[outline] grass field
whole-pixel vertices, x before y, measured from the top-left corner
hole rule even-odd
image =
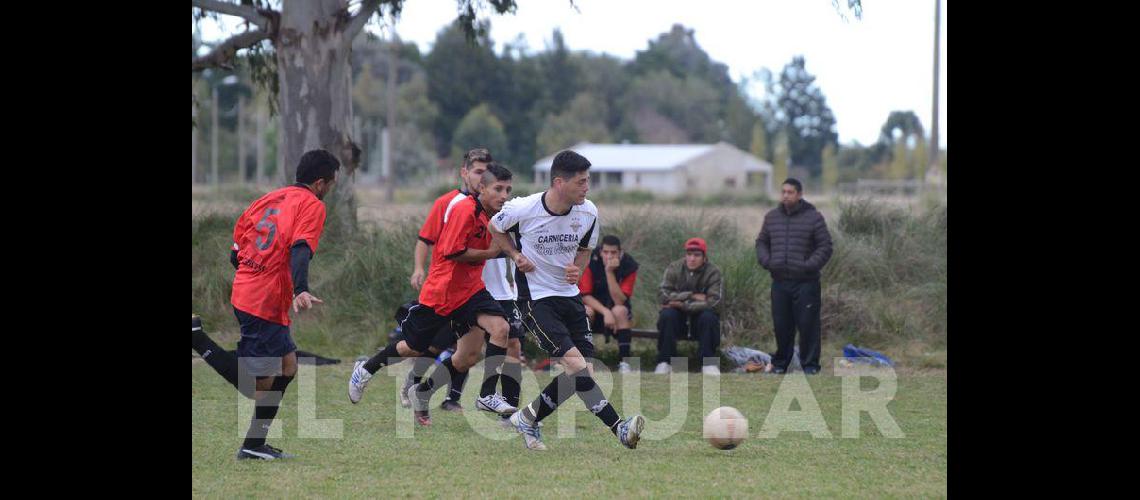
[[[638,449],[625,449],[574,397],[544,423],[545,452],[526,451],[518,434],[494,427],[491,416],[476,411],[472,402],[481,370],[473,370],[463,397],[467,416],[438,411],[442,390],[433,401],[433,427],[414,429],[414,438],[399,437],[412,428],[410,410],[398,407],[395,392],[399,367],[378,372],[359,405],[350,404],[344,391],[352,363],[315,367],[305,365],[289,390],[273,429],[282,433],[268,442],[299,458],[274,462],[235,461],[234,456],[249,421],[238,417],[251,413],[249,401],[239,401],[235,391],[198,358],[192,362],[192,495],[216,497],[384,496],[413,497],[637,496],[672,497],[941,497],[947,495],[947,394],[945,370],[899,371],[896,394],[886,406],[905,437],[889,439],[864,412],[857,438],[842,437],[843,381],[829,370],[807,379],[831,437],[814,439],[807,431],[783,431],[776,437],[759,438],[767,417],[788,408],[772,408],[782,383],[800,375],[778,376],[726,374],[720,378],[719,402],[707,403],[703,377],[694,373],[671,394],[668,376],[640,373],[640,412],[650,420]],[[749,438],[734,451],[712,449],[701,437],[702,418],[716,405],[736,406],[749,420]],[[314,412],[317,419],[340,419],[341,438],[299,437],[298,411]],[[623,417],[638,404],[626,400],[621,375],[600,375],[599,382]],[[549,379],[549,374],[524,374],[522,400],[527,403]],[[679,432],[657,440],[669,426],[671,416],[679,425]],[[813,405],[802,398],[789,407],[794,412]],[[859,390],[871,392],[877,385],[865,377]],[[687,404],[669,405],[669,399],[683,396]]]

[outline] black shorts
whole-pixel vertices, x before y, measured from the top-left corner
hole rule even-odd
[[[562,357],[571,349],[576,347],[585,358],[594,357],[595,350],[592,340],[592,332],[585,313],[585,308],[580,297],[566,297],[554,296],[532,301],[519,301],[518,305],[525,326],[532,334],[541,348],[554,357]]]
[[[513,339],[525,340],[525,326],[523,325],[521,313],[515,301],[511,300],[499,300],[498,302],[503,309],[508,315],[507,319],[510,327],[508,338]]]
[[[499,305],[507,315],[507,319],[509,327],[508,339],[519,339],[521,342],[525,340],[524,328],[521,322],[521,315],[518,310],[516,303],[512,300],[498,300]],[[489,333],[484,333],[486,341],[490,339]]]
[[[406,342],[415,351],[424,352],[433,344],[439,345],[441,341],[435,340],[441,329],[449,325],[456,340],[476,324],[478,314],[490,314],[505,318],[509,317],[485,289],[481,289],[457,309],[446,316],[440,316],[430,307],[418,303],[410,309],[409,313],[402,326]]]
[[[604,323],[604,319],[601,314],[595,311],[594,317],[591,323],[591,327],[592,331],[600,332],[606,335],[611,334],[605,330]],[[627,309],[627,317],[632,324],[633,317],[633,308],[630,300],[628,300],[624,305]],[[603,303],[609,310],[614,306]],[[615,330],[616,332],[616,325]]]
[[[296,346],[291,337],[288,326],[268,321],[234,308],[234,313],[240,325],[241,335],[237,345],[237,355],[243,369],[248,373],[257,377],[274,376],[279,373],[281,365],[280,358],[297,350]]]
[[[456,342],[460,335],[461,334],[457,333],[449,322],[449,323],[442,325],[437,331],[431,342],[430,346],[434,348],[439,352],[442,352],[452,347]]]

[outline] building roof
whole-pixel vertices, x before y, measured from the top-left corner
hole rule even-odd
[[[717,144],[606,144],[580,143],[569,148],[586,157],[591,163],[591,171],[599,172],[616,171],[658,171],[671,170],[705,154],[713,150]],[[538,160],[534,166],[534,170],[549,172],[555,155],[549,155]]]

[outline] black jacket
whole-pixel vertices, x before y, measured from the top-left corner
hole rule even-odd
[[[758,264],[769,271],[774,280],[793,280],[802,281],[819,279],[821,270],[832,256],[832,241],[823,216],[814,206],[805,200],[802,200],[788,212],[782,204],[768,212],[765,216],[762,228],[756,240],[756,252]]]

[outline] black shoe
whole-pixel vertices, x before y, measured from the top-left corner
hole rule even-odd
[[[200,316],[196,315],[197,314],[192,314],[192,332],[202,331],[202,327],[201,320]]]
[[[806,368],[803,370],[806,375],[814,375],[819,373],[820,369],[818,368]]]
[[[773,368],[771,372],[769,373],[777,375],[781,375],[786,373],[786,369],[782,368]]]
[[[463,412],[463,408],[458,402],[451,400],[446,400],[441,404],[440,408],[445,411],[454,412],[460,413]]]
[[[243,448],[238,451],[236,458],[240,460],[246,459],[269,460],[295,458],[295,455],[285,453],[281,450],[266,444],[264,444],[258,447],[250,449]]]

